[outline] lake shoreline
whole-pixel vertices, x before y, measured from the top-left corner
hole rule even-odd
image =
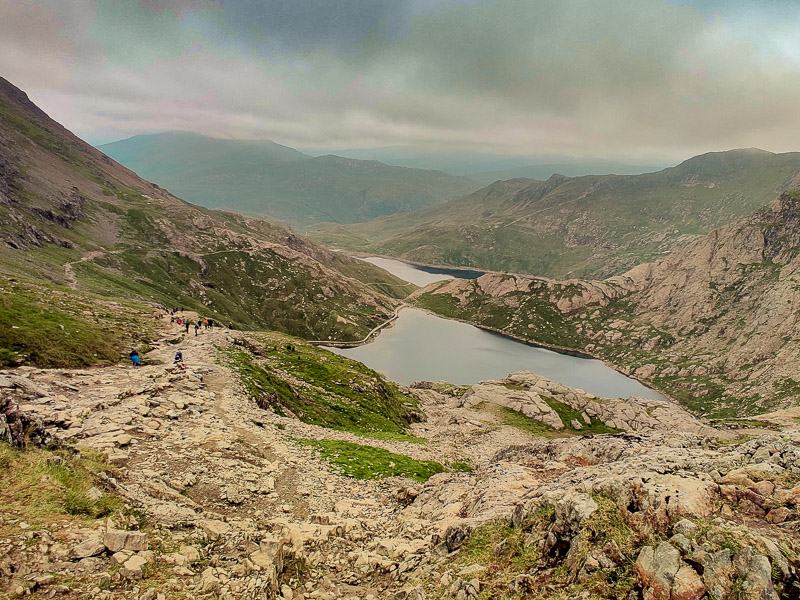
[[[431,317],[470,326],[476,330],[528,347],[575,359],[596,361],[605,368],[628,381],[639,385],[641,389],[640,393],[630,392],[621,386],[616,396],[607,394],[596,394],[605,397],[627,397],[636,396],[651,397],[655,395],[672,402],[677,402],[667,394],[635,376],[624,372],[616,366],[608,363],[601,357],[584,350],[556,346],[517,336],[490,326],[454,317],[440,315],[413,302],[415,294],[411,294],[402,305],[398,307],[392,317],[371,331],[364,339],[350,342],[312,342],[316,345],[325,346],[331,349],[354,349],[374,343],[380,338],[380,333],[390,330],[397,321],[402,308],[412,308]],[[404,280],[409,280],[397,270],[407,267],[428,273],[422,270],[422,265],[390,257],[358,252],[349,253],[361,260],[377,258],[388,263],[376,265]],[[455,278],[451,273],[457,269],[441,268],[431,265],[432,269],[440,268],[444,280]],[[565,379],[551,378],[574,387],[582,387],[568,382],[569,376]],[[546,366],[541,366],[538,373],[549,377]],[[503,375],[516,369],[513,364],[514,360],[510,359],[509,369]],[[583,387],[593,387],[592,383],[584,379]],[[404,377],[396,374],[392,379],[396,381]],[[598,374],[596,381],[603,382],[603,376]]]
[[[415,305],[408,305],[406,306],[416,308],[434,316],[459,322],[470,325],[476,328],[522,344],[533,347],[551,351],[560,354],[579,358],[597,360],[601,362],[606,366],[623,376],[638,382],[643,386],[663,396],[670,401],[680,405],[681,404],[671,397],[665,392],[655,387],[633,375],[624,372],[614,365],[609,363],[600,356],[583,351],[553,346],[537,342],[516,336],[488,326],[452,317],[448,317],[441,315],[422,307]]]
[[[555,347],[516,337],[495,329],[455,318],[446,317],[424,308],[411,304],[407,304],[397,311],[396,317],[385,323],[368,339],[355,342],[338,343],[335,347],[331,344],[317,344],[332,351],[360,348],[378,342],[380,334],[393,328],[397,322],[403,308],[408,308],[433,318],[469,326],[474,329],[501,339],[528,347],[575,359],[595,361],[598,365],[631,382],[641,386],[641,391],[621,389],[615,392],[601,391],[586,382],[578,383],[550,373],[546,366],[538,368],[534,365],[530,367],[511,365],[501,374],[481,375],[472,382],[452,381],[464,385],[471,385],[482,380],[498,378],[516,370],[526,369],[569,386],[588,391],[600,397],[613,398],[622,398],[635,396],[664,399],[674,402],[672,398],[660,391],[606,363],[601,357],[577,350]],[[343,354],[384,373],[390,379],[404,385],[403,380],[404,376],[387,372],[385,368],[373,364],[361,357]],[[431,379],[425,376],[413,377],[414,381]],[[451,381],[452,376],[443,375],[440,379]],[[598,383],[603,381],[602,375],[598,375]]]

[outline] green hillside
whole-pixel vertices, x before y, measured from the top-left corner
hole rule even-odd
[[[146,341],[154,305],[186,308],[235,327],[268,328],[312,339],[359,339],[387,317],[413,287],[374,266],[324,249],[270,222],[192,206],[139,177],[65,130],[29,101],[24,93],[0,78],[0,286],[5,294],[0,305],[0,321],[12,330],[3,334],[0,363],[9,364],[20,361],[44,365],[73,365],[108,360],[132,340]]]
[[[378,161],[356,160],[331,155],[312,157],[269,141],[223,140],[187,133],[171,132],[163,134],[138,136],[99,147],[102,151],[121,163],[179,196],[206,207],[231,209],[248,214],[271,216],[301,227],[316,222],[353,223],[367,221],[379,216],[410,211],[434,205],[475,190],[481,185],[468,179],[435,171],[389,166]]]
[[[800,178],[800,153],[773,154],[756,148],[700,155],[660,172],[629,176],[617,175],[570,177],[555,175],[545,181],[522,179],[497,182],[463,198],[409,214],[380,218],[368,223],[344,226],[320,225],[310,232],[318,241],[363,251],[376,252],[419,262],[465,266],[554,277],[605,277],[665,254],[720,225],[726,224],[763,206]]]

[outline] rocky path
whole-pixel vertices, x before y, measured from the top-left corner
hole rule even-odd
[[[53,532],[51,543],[33,547],[22,538],[0,543],[0,555],[16,567],[13,593],[29,593],[46,576],[70,577],[76,597],[154,599],[172,597],[327,599],[411,598],[436,597],[477,597],[480,580],[449,569],[449,558],[472,529],[494,519],[524,519],[543,504],[565,498],[586,504],[581,493],[619,494],[621,506],[655,507],[653,516],[638,507],[631,519],[663,525],[681,515],[709,519],[722,489],[733,499],[748,498],[754,516],[774,515],[761,531],[783,527],[797,518],[792,502],[800,502],[800,489],[780,491],[782,504],[772,501],[779,487],[760,483],[755,475],[736,475],[752,455],[762,473],[800,472],[794,442],[772,441],[723,456],[703,442],[716,431],[671,404],[607,401],[524,372],[475,386],[463,397],[448,396],[431,389],[412,389],[428,419],[411,427],[426,443],[376,440],[313,426],[260,409],[244,394],[225,358],[233,333],[221,328],[183,334],[179,325],[167,325],[163,337],[140,368],[127,365],[81,370],[18,369],[11,377],[0,376],[0,388],[24,390],[23,410],[40,415],[59,438],[106,453],[119,470],[108,482],[130,505],[129,520]],[[441,473],[422,485],[400,478],[364,482],[337,474],[311,450],[293,441],[297,439],[337,439],[368,444],[419,459],[471,463],[472,473]],[[504,423],[492,406],[509,408],[545,420],[553,420],[546,398],[559,398],[637,435],[543,440]],[[174,367],[172,359],[180,348],[187,368]],[[145,573],[154,591],[137,586]],[[147,522],[137,526],[134,515],[147,514]],[[743,522],[730,507],[724,517]],[[442,584],[448,591],[433,594],[429,590]]]
[[[289,598],[379,598],[398,586],[398,570],[404,555],[414,556],[431,542],[430,523],[412,522],[399,518],[404,506],[397,494],[410,493],[407,480],[360,481],[336,474],[311,451],[293,442],[293,438],[324,438],[366,443],[421,459],[484,460],[503,445],[527,441],[527,435],[450,405],[440,395],[418,391],[431,416],[417,431],[431,440],[428,444],[374,440],[310,425],[258,409],[243,393],[222,351],[231,341],[230,332],[219,328],[186,334],[178,325],[168,325],[168,330],[140,368],[127,365],[85,370],[19,370],[37,392],[22,408],[42,415],[60,438],[106,452],[121,471],[112,484],[134,506],[140,508],[158,524],[152,535],[183,545],[210,544],[220,565],[199,573],[183,564],[173,566],[172,589],[216,590],[224,597],[247,597],[278,589],[278,570],[263,578],[252,557],[265,536],[286,541],[280,557],[293,557],[312,566],[310,579],[282,592]],[[172,360],[178,348],[183,352],[186,370],[172,366]],[[464,443],[478,430],[482,443]],[[420,562],[414,558],[403,567],[407,571]]]

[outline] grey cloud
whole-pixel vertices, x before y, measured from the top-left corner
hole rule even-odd
[[[289,145],[344,146],[409,144],[429,148],[528,154],[594,155],[610,158],[681,158],[700,151],[755,145],[774,150],[792,150],[800,118],[794,102],[800,92],[800,45],[795,56],[784,52],[786,41],[748,27],[754,23],[773,23],[785,34],[779,21],[797,10],[754,12],[751,5],[711,3],[667,4],[653,0],[601,3],[585,0],[538,1],[298,0],[223,2],[219,0],[143,0],[139,3],[41,1],[35,4],[13,0],[0,5],[0,73],[30,92],[49,112],[79,133],[98,141],[168,129],[186,129],[219,136],[268,137]],[[25,52],[34,43],[39,52]]]

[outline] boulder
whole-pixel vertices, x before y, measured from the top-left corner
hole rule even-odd
[[[202,594],[218,593],[220,589],[220,581],[216,576],[213,568],[209,567],[202,572],[197,588],[197,591]]]
[[[778,600],[778,596],[774,588],[772,580],[772,567],[766,556],[754,553],[749,547],[746,547],[733,558],[733,566],[736,573],[742,580],[741,591],[738,597],[742,600]]]
[[[204,520],[199,522],[199,526],[202,530],[208,540],[215,541],[219,539],[230,531],[230,526],[225,522],[217,520]]]
[[[563,535],[577,532],[580,527],[598,508],[598,506],[591,497],[586,494],[580,493],[569,493],[555,503],[554,519],[552,530],[557,534]]]
[[[671,591],[671,600],[700,600],[706,592],[706,589],[702,579],[692,567],[683,563],[680,567],[674,578]]]
[[[99,536],[93,535],[92,536],[74,547],[71,552],[71,556],[76,559],[81,559],[102,554],[107,548]]]
[[[670,543],[662,542],[654,550],[652,546],[646,546],[642,548],[635,564],[635,568],[643,588],[650,588],[649,598],[653,600],[670,600],[675,578],[683,564],[679,552]]]
[[[106,530],[103,540],[105,546],[112,553],[123,550],[138,551],[142,551],[147,550],[148,544],[146,533],[113,529]]]
[[[142,569],[148,563],[145,557],[138,555],[133,555],[123,564],[123,572],[127,577],[136,578],[140,578],[142,575]]]
[[[703,567],[703,580],[707,590],[709,598],[713,600],[725,600],[728,596],[732,585],[731,580],[733,570],[730,552],[728,549],[723,549],[712,554],[704,553],[698,557]]]
[[[198,549],[194,546],[180,546],[178,553],[186,558],[189,563],[193,564],[201,560],[201,555]]]

